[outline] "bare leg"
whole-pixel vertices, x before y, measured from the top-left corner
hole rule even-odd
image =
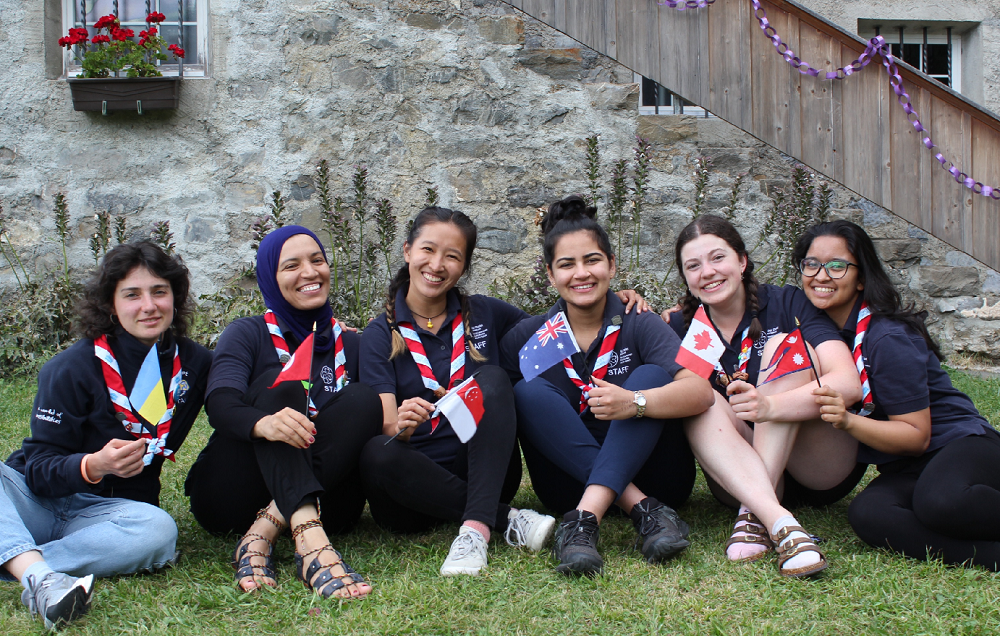
[[[26,569],[33,564],[44,560],[40,552],[36,550],[30,550],[14,557],[2,565],[14,578],[20,580],[23,576]]]

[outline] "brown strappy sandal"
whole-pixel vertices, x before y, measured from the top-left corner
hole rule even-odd
[[[241,584],[245,579],[254,577],[269,578],[277,583],[277,574],[273,564],[274,542],[257,533],[247,532],[239,541],[234,551],[234,557],[231,563],[236,571],[235,576],[236,584],[243,592],[250,592],[260,589],[261,583],[250,589],[244,588]],[[268,507],[264,507],[259,511],[255,520],[265,519],[274,525],[280,534],[286,527],[275,516],[268,512]],[[268,547],[267,552],[249,549],[255,541],[264,541]],[[264,565],[256,565],[250,562],[253,557],[261,557],[265,559]]]
[[[771,537],[777,548],[779,572],[782,576],[796,578],[812,576],[826,569],[829,565],[823,553],[815,544],[809,533],[798,525],[782,527],[777,534]],[[815,564],[806,567],[785,569],[781,566],[790,559],[799,554],[810,551],[819,554],[821,560]],[[808,536],[788,540],[788,536],[794,532],[801,532]]]
[[[743,525],[737,525],[724,548],[728,559],[728,548],[735,544],[746,544],[763,545],[766,549],[751,556],[738,559],[729,559],[735,563],[747,563],[756,561],[768,555],[774,548],[774,543],[759,518],[751,512],[738,515],[735,525],[743,521]],[[736,533],[744,533],[739,535]]]
[[[363,576],[354,571],[343,559],[342,555],[329,542],[326,545],[303,554],[298,553],[296,544],[295,560],[297,575],[305,586],[324,598],[329,598],[349,584],[367,583]],[[317,519],[312,519],[296,526],[292,530],[293,542],[304,532],[314,527],[322,527],[322,523]],[[336,560],[329,564],[321,564],[319,560],[320,556],[325,550],[331,552],[336,556]],[[332,573],[330,569],[339,565],[343,568],[344,574],[338,575]],[[344,600],[352,600],[356,598],[364,598],[367,594],[359,596],[340,596],[336,598]],[[305,560],[315,554],[308,568],[304,567]]]

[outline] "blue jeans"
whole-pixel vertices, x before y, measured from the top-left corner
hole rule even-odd
[[[684,502],[692,490],[695,473],[694,461],[679,421],[650,418],[633,418],[608,422],[581,418],[573,401],[554,385],[540,377],[529,382],[519,381],[514,388],[522,447],[536,493],[548,507],[559,512],[572,509],[582,494],[583,487],[595,484],[607,487],[620,496],[627,484],[634,481],[644,493],[674,506]],[[670,381],[669,375],[658,365],[641,365],[630,374],[622,386],[630,390],[644,390],[663,386]]]
[[[92,575],[103,577],[159,568],[171,561],[175,554],[177,530],[174,520],[163,510],[150,504],[119,498],[107,498],[85,492],[58,498],[37,497],[28,487],[22,474],[0,462],[0,564],[31,550],[38,550],[52,570],[76,576]],[[5,568],[0,567],[0,580],[14,580]]]

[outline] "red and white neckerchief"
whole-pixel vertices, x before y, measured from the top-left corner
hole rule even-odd
[[[606,375],[609,362],[617,341],[621,326],[612,324],[607,327],[594,368],[590,375],[603,380]],[[584,382],[574,369],[571,358],[563,359],[563,365],[569,378],[581,392],[579,403],[579,413],[583,414],[588,407],[589,391],[597,387],[590,382]]]
[[[451,330],[453,344],[452,349],[450,369],[450,376],[447,387],[442,386],[435,377],[419,335],[410,322],[398,322],[398,328],[414,361],[419,369],[424,386],[435,393],[438,398],[464,379],[465,355],[464,328],[462,316],[460,310],[452,321]]]
[[[179,346],[175,345],[171,377],[167,399],[167,408],[159,422],[155,423],[156,429],[155,437],[142,425],[138,417],[132,410],[132,406],[126,393],[119,366],[105,335],[103,334],[94,341],[96,357],[101,360],[103,374],[110,398],[118,418],[129,432],[137,438],[149,439],[143,459],[143,464],[149,466],[155,454],[160,454],[174,461],[173,451],[165,447],[171,425],[174,409],[174,393],[182,379],[181,365],[179,357]]]
[[[331,326],[333,331],[335,356],[334,361],[335,393],[339,391],[350,383],[346,373],[346,356],[344,349],[342,335],[343,331],[336,318],[331,318]],[[280,362],[283,366],[291,357],[287,343],[278,324],[276,316],[272,310],[268,309],[263,316]],[[318,414],[318,410],[310,397],[308,407],[309,417],[314,417]]]
[[[862,407],[855,414],[865,417],[874,411],[874,406],[868,377],[862,353],[862,343],[870,321],[871,314],[866,301],[863,300],[859,311],[853,350],[854,361],[862,383]]]
[[[464,327],[461,310],[452,321],[451,330],[453,344],[452,349],[450,368],[450,376],[447,389],[439,383],[434,374],[419,335],[410,322],[399,322],[397,326],[417,367],[420,372],[423,384],[426,388],[434,392],[435,396],[440,398],[449,390],[463,381],[465,373],[465,354]],[[440,421],[440,416],[431,418],[431,433],[435,431]]]

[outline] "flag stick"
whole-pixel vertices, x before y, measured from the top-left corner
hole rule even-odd
[[[823,388],[819,378],[819,374],[818,369],[815,364],[809,352],[809,346],[803,335],[802,335],[804,347],[808,359],[814,371],[817,383],[820,388]],[[799,317],[795,317],[795,323],[797,328],[800,328],[800,322],[798,318]]]
[[[311,402],[311,398],[310,396],[312,383],[311,380],[311,367],[310,365],[309,373],[309,377],[307,381],[306,394],[306,414],[308,419],[309,410],[309,406]],[[312,343],[313,351],[310,356],[310,364],[312,361],[312,353],[314,353],[315,338],[316,326],[316,321],[313,324],[313,338]]]

